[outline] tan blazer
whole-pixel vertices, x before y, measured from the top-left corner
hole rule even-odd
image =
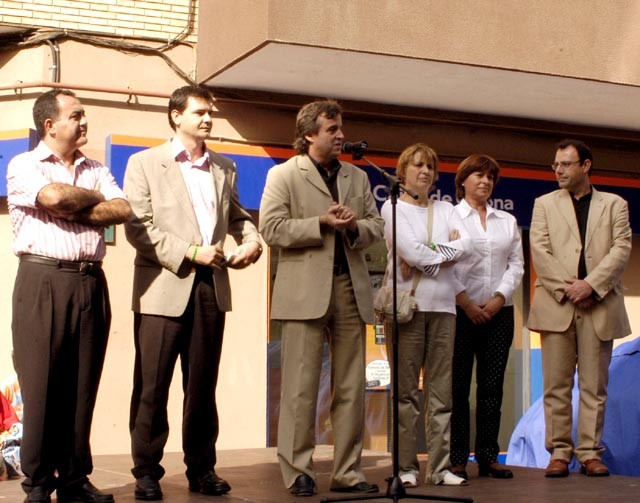
[[[536,199],[534,207],[530,231],[530,239],[533,261],[538,277],[536,281],[533,303],[528,320],[528,328],[537,331],[562,332],[568,328],[573,318],[575,309],[574,304],[564,298],[565,278],[576,278],[582,248],[575,211],[568,191],[561,189]],[[599,300],[590,311],[597,337],[603,341],[624,337],[632,332],[625,308],[621,278],[629,258],[631,250],[631,232],[626,201],[616,195],[598,191],[593,188],[585,239],[585,253],[587,273],[585,280],[592,286]]]
[[[132,155],[128,162],[124,180],[124,190],[132,209],[132,218],[125,225],[126,238],[136,248],[132,307],[135,312],[176,317],[183,314],[187,306],[195,276],[191,263],[184,258],[190,244],[203,245],[195,214],[179,164],[172,156],[171,143],[167,143]],[[237,189],[237,173],[235,163],[229,159],[209,150],[212,180],[217,198],[215,206],[217,222],[211,244],[222,246],[227,234],[231,235],[237,243],[260,241],[259,235],[248,214],[239,201]],[[217,302],[221,311],[231,311],[231,295],[227,269],[214,270],[214,280]]]
[[[334,256],[334,234],[320,232],[319,216],[326,213],[332,201],[330,192],[317,169],[308,156],[295,156],[283,164],[273,167],[268,173],[260,208],[260,231],[266,243],[279,248],[279,260],[272,298],[271,315],[273,319],[296,320],[318,319],[327,312],[332,289]],[[352,241],[344,234],[346,254],[359,312],[365,323],[373,323],[372,293],[367,266],[363,249],[382,239],[384,223],[377,210],[366,173],[349,163],[342,163],[337,180],[340,203],[353,209],[357,216],[358,238]]]

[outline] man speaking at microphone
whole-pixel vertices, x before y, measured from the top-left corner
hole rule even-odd
[[[279,258],[271,305],[271,319],[282,320],[281,397],[278,433],[278,456],[285,484],[295,496],[310,496],[315,492],[316,480],[312,459],[315,443],[315,417],[324,343],[326,335],[331,356],[331,418],[335,448],[330,487],[333,491],[357,493],[378,492],[378,486],[366,482],[360,466],[364,427],[365,353],[365,323],[373,323],[372,295],[364,249],[383,238],[383,222],[376,208],[367,175],[353,165],[337,160],[343,146],[342,109],[333,99],[308,103],[299,111],[296,121],[294,147],[298,155],[269,170],[260,208],[260,231],[267,244],[279,248]]]

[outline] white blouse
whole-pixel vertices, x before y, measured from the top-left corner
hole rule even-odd
[[[474,303],[482,306],[498,293],[504,295],[506,306],[513,305],[513,295],[523,276],[523,254],[521,238],[515,217],[505,211],[497,210],[488,205],[486,209],[486,231],[482,226],[479,213],[464,200],[456,205],[451,222],[452,226],[459,229],[464,245],[464,253],[455,266],[456,289],[460,291],[464,290]]]
[[[398,200],[396,207],[397,241],[397,254],[408,264],[423,272],[415,296],[419,311],[428,312],[445,312],[455,314],[455,295],[460,292],[455,290],[454,265],[439,266],[435,271],[430,266],[442,264],[446,260],[445,256],[432,248],[429,244],[446,244],[449,250],[455,250],[455,257],[462,255],[462,240],[448,242],[451,229],[449,220],[454,211],[453,205],[443,201],[430,201],[433,206],[433,228],[429,243],[427,229],[428,209]],[[392,248],[392,209],[390,201],[386,201],[381,209],[381,215],[385,222],[385,235],[388,252],[388,285],[391,286]],[[408,291],[412,288],[413,278],[403,279],[398,264],[397,289]]]

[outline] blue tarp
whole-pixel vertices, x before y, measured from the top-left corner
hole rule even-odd
[[[640,337],[617,346],[613,351],[609,372],[610,375],[603,438],[602,442],[605,447],[602,460],[609,468],[612,474],[632,476],[640,476],[640,393],[637,388],[640,377]],[[538,399],[529,409],[517,424],[511,437],[507,455],[506,463],[510,465],[544,468],[548,464],[550,457],[544,446],[544,437],[545,429],[542,399]],[[576,434],[578,399],[577,376],[574,380],[573,397],[573,437],[575,442]],[[570,466],[571,471],[578,471],[579,465],[574,457]]]

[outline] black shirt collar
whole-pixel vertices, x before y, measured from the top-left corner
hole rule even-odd
[[[309,155],[309,158],[316,167],[321,175],[325,181],[329,179],[335,178],[341,167],[341,163],[336,157],[330,162],[329,169],[325,169],[322,165]]]
[[[577,198],[575,196],[573,193],[569,192],[574,203],[585,203],[591,200],[592,194],[593,192],[590,187],[589,192],[581,197]]]

